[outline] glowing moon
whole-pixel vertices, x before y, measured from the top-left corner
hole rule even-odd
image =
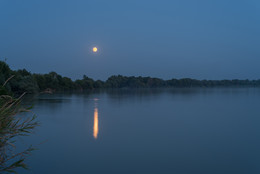
[[[93,47],[92,50],[95,54],[98,50],[98,48],[97,47]]]

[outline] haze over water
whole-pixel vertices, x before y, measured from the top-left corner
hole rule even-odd
[[[27,161],[32,171],[19,170],[20,173],[35,173],[39,174],[54,173],[89,173],[93,174],[106,173],[120,174],[125,173],[135,173],[192,174],[237,174],[241,173],[254,174],[260,172],[260,126],[260,112],[259,108],[260,98],[260,89],[252,89],[244,88],[236,89],[226,88],[222,89],[165,89],[143,90],[114,90],[84,94],[65,94],[41,95],[34,99],[35,106],[33,110],[38,116],[41,125],[36,129],[35,134],[24,139],[24,144],[38,145],[38,150],[33,152]]]

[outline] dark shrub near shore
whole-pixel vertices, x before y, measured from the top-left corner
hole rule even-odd
[[[11,173],[15,173],[15,168],[21,167],[26,169],[27,167],[24,161],[25,159],[30,153],[34,148],[30,147],[19,152],[17,152],[15,148],[16,142],[16,137],[28,135],[31,133],[35,126],[39,125],[35,120],[36,117],[33,113],[32,116],[24,117],[20,114],[26,112],[30,112],[30,108],[25,108],[21,106],[21,99],[24,94],[23,94],[18,98],[16,99],[9,95],[7,89],[6,91],[3,85],[0,88],[0,173],[10,172]]]

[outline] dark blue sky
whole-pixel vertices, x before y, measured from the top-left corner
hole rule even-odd
[[[7,63],[14,69],[25,68],[31,72],[44,73],[55,71],[59,74],[73,78],[81,78],[83,74],[93,78],[103,80],[112,75],[120,74],[130,76],[153,76],[166,79],[187,77],[201,79],[228,79],[239,78],[260,79],[260,0],[130,0],[73,0],[69,1],[63,0],[0,0],[0,58],[7,58]],[[97,46],[100,50],[97,55],[90,52],[92,46]]]

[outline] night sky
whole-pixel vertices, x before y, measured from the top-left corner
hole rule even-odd
[[[20,69],[24,68],[34,73],[46,73],[53,71],[73,79],[80,78],[85,74],[91,78],[104,80],[112,75],[141,76],[151,76],[165,79],[189,77],[199,79],[260,79],[260,0],[123,0],[40,0],[0,0],[0,60],[7,58],[7,62],[12,69]],[[95,45],[99,49],[96,54],[91,51]]]

